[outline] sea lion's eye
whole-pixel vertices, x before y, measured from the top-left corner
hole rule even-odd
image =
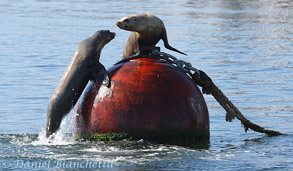
[[[123,21],[128,22],[129,22],[129,19],[126,19]]]

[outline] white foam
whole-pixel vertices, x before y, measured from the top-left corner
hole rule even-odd
[[[60,129],[55,133],[48,138],[46,137],[46,133],[45,129],[41,129],[43,130],[39,133],[38,138],[37,140],[32,142],[32,145],[65,145],[74,144],[75,142],[74,130],[75,120],[75,114],[74,110],[70,110],[72,111],[66,116],[63,119],[60,126]]]

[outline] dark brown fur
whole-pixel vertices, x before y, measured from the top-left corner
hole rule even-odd
[[[114,38],[115,34],[107,30],[103,30],[97,32],[91,37],[82,41],[79,45],[71,62],[64,73],[53,95],[50,100],[48,107],[47,114],[47,126],[46,131],[47,137],[56,132],[60,126],[61,121],[64,116],[73,108],[87,84],[89,80],[96,80],[102,82],[106,76],[106,72],[104,67],[99,62],[100,54],[103,47],[110,41]]]

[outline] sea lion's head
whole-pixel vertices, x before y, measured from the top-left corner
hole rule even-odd
[[[100,30],[96,32],[89,38],[84,40],[80,43],[78,48],[77,51],[78,53],[82,53],[83,55],[81,56],[95,56],[98,60],[100,57],[100,52],[105,45],[109,42],[115,37],[115,33],[111,32],[108,30]]]
[[[115,37],[115,33],[113,32],[108,31],[110,30],[100,30],[96,32],[92,35],[92,37],[90,38],[93,43],[94,44],[99,43],[97,44],[103,45],[107,44],[110,41]]]
[[[160,30],[162,30],[164,29],[164,25],[161,19],[150,13],[146,13],[144,14],[140,14],[128,16],[123,18],[116,22],[116,24],[119,28],[124,30],[137,32],[140,33],[148,32],[149,33]]]

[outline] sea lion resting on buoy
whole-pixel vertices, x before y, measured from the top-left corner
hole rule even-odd
[[[164,24],[161,19],[152,14],[148,13],[145,14],[133,15],[125,17],[116,22],[116,25],[121,29],[129,31],[133,31],[130,35],[125,46],[122,59],[124,59],[128,57],[137,53],[141,52],[141,47],[144,46],[155,46],[158,42],[158,41],[162,39],[166,48],[173,51],[186,55],[186,54],[176,49],[169,45],[167,37],[167,33]]]
[[[94,80],[98,82],[102,82],[107,76],[106,71],[103,65],[99,63],[100,55],[102,48],[110,41],[115,37],[115,33],[113,33],[107,30],[102,30],[97,32],[89,38],[82,41],[79,45],[71,62],[64,73],[53,95],[50,100],[48,107],[47,114],[47,124],[46,133],[47,137],[57,131],[60,125],[62,118],[73,108],[87,84],[89,80]]]

